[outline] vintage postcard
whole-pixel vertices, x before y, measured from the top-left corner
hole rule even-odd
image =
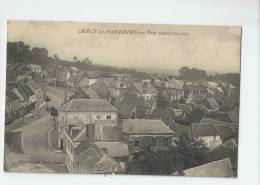
[[[114,174],[190,176],[237,177],[237,171],[239,119],[241,27],[229,26],[198,26],[176,25],[136,24],[78,22],[21,21],[8,21],[8,28],[6,68],[5,144],[4,169],[8,172],[33,172]]]

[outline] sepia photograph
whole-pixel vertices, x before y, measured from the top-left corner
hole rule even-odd
[[[197,177],[238,177],[238,148],[240,96],[240,75],[241,41],[242,28],[238,26],[215,26],[119,23],[36,21],[9,20],[7,24],[6,85],[5,111],[4,162],[4,172],[43,173],[109,174],[180,176]]]

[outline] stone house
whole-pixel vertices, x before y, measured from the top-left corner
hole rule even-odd
[[[116,126],[117,114],[117,110],[107,101],[103,99],[73,99],[68,102],[62,105],[58,108],[59,122],[59,145],[62,150],[64,147],[64,142],[63,133],[65,129],[70,123],[79,121],[80,120],[84,122],[90,122],[92,121],[99,122],[99,125],[105,124],[108,125]],[[102,129],[102,127],[99,128]],[[97,127],[96,130],[98,130]]]
[[[152,149],[157,150],[167,150],[169,146],[173,145],[173,141],[175,138],[174,131],[170,129],[167,125],[160,120],[156,120],[136,119],[124,119],[122,123],[122,134],[124,141],[128,144],[130,152],[133,153],[138,152],[147,147],[152,147]]]

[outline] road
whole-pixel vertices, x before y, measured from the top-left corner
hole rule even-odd
[[[39,119],[28,118],[26,121],[27,123],[18,128],[12,129],[9,128],[8,130],[18,131],[22,131],[23,137],[23,153],[18,153],[10,152],[6,153],[5,158],[9,164],[8,164],[10,171],[19,171],[19,169],[30,172],[32,169],[36,169],[38,171],[53,172],[51,171],[60,172],[66,172],[66,169],[64,165],[64,154],[58,154],[50,150],[49,140],[48,135],[49,130],[53,127],[53,120],[49,113],[46,113],[45,109],[41,111],[44,112]],[[57,106],[60,104],[57,100],[53,99],[49,104]],[[18,167],[12,167],[16,165]]]
[[[30,161],[35,162],[41,161],[48,162],[63,162],[63,157],[62,155],[58,155],[50,150],[50,148],[48,140],[48,132],[53,126],[53,121],[51,116],[47,115],[43,117],[24,127],[15,130],[21,130],[23,134],[23,150],[24,154],[30,157]]]

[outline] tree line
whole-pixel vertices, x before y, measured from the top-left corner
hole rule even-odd
[[[218,73],[209,75],[205,70],[194,68],[190,68],[186,66],[179,68],[179,78],[183,80],[196,81],[221,81],[229,83],[232,83],[234,86],[239,87],[240,85],[240,74],[238,73],[228,73],[220,74]]]

